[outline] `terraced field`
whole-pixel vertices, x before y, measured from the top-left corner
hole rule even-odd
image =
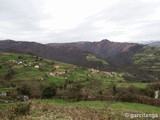
[[[153,71],[160,71],[160,48],[145,46],[144,50],[141,52],[136,54],[134,58],[134,64],[141,65],[141,69],[147,69]]]

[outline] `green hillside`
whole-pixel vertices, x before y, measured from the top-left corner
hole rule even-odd
[[[133,65],[136,66],[137,70],[132,71],[138,76],[139,75],[143,80],[140,81],[149,81],[147,82],[159,81],[160,77],[160,73],[159,75],[160,69],[160,48],[156,47],[145,46],[143,50],[135,54],[135,56],[133,58]]]
[[[91,117],[94,113],[96,119],[102,119],[111,117],[113,119],[120,119],[118,118],[126,119],[123,114],[126,112],[132,113],[133,112],[160,113],[159,107],[160,105],[160,99],[154,99],[154,92],[160,85],[159,81],[155,83],[127,82],[124,76],[129,75],[129,72],[119,72],[101,71],[96,69],[77,66],[43,58],[41,57],[22,54],[4,53],[0,52],[0,104],[1,118],[10,118],[23,119],[27,116],[27,120],[28,119],[39,119],[40,114],[48,111],[48,115],[54,116],[54,119],[65,119],[76,118],[74,114],[79,117],[78,113],[85,112],[89,114],[88,116],[82,116],[82,118]],[[26,94],[31,99],[27,102],[21,102],[17,101],[17,96]],[[93,56],[88,56],[88,59],[94,61],[94,60],[99,61],[99,59]],[[135,64],[137,64],[136,60],[141,59],[138,53],[135,57]],[[53,109],[60,112],[53,115]],[[3,113],[6,111],[12,113],[7,115]],[[27,110],[31,114],[27,115]],[[141,60],[143,65],[145,61]],[[44,116],[44,120],[47,116]],[[155,57],[156,60],[159,59]]]
[[[109,64],[105,61],[100,59],[93,55],[89,54],[88,55],[86,58],[90,61],[93,61],[98,62],[104,65],[105,65]]]
[[[148,65],[148,67],[152,69],[153,68],[156,72],[156,67],[158,72],[160,68],[160,48],[156,47],[145,46],[143,51],[142,51],[138,53],[134,56],[134,64],[144,65]]]

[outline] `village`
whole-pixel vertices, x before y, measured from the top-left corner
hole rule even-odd
[[[22,70],[20,69],[28,67],[42,72],[43,72],[43,69],[42,68],[46,67],[47,62],[46,61],[38,60],[36,59],[38,58],[36,58],[31,61],[15,59],[11,59],[5,62],[10,65],[13,70]],[[34,79],[38,81],[44,81],[46,77],[53,77],[53,78],[57,76],[61,77],[65,80],[69,80],[68,75],[74,73],[76,71],[77,67],[65,68],[64,70],[63,66],[55,64],[53,64],[49,66],[53,66],[52,67],[51,71],[44,71],[45,76],[36,76]],[[91,79],[94,74],[100,73],[107,77],[110,77],[118,75],[116,72],[112,72],[102,71],[96,69],[90,68],[87,69],[88,73],[87,71],[87,76]],[[0,92],[0,96],[7,96],[7,93],[5,92]]]
[[[32,67],[36,69],[40,69],[39,70],[43,67],[44,67],[43,63],[39,62],[34,62],[36,61],[32,62],[31,61],[29,62],[23,61],[13,60],[9,60],[9,62],[11,65],[13,69],[18,69],[26,67]],[[64,71],[59,71],[58,69],[62,67],[58,65],[53,65],[53,71],[49,72],[46,72],[46,74],[48,77],[53,76],[51,77],[56,76],[64,76],[66,74],[74,71],[74,69],[67,69]],[[118,73],[114,72],[101,71],[96,69],[90,68],[88,68],[88,70],[90,73],[92,75],[100,72],[107,77],[110,77],[118,75]],[[39,77],[38,76],[37,80],[44,80],[43,78]],[[90,76],[89,74],[88,76]]]

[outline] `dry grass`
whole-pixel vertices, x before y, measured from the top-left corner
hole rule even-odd
[[[0,120],[127,120],[130,118],[125,117],[124,112],[116,111],[108,107],[100,108],[102,109],[97,109],[86,107],[67,106],[56,106],[58,105],[48,103],[42,104],[36,101],[32,101],[29,113],[27,114],[15,114],[15,112],[13,110],[18,107],[14,105],[16,104],[11,105],[9,108],[0,110]],[[146,118],[135,118],[131,120],[146,120]],[[20,104],[28,104],[28,102],[23,102]],[[152,119],[150,118],[148,118],[148,120]],[[126,113],[130,113],[132,112],[128,112]]]
[[[13,111],[13,106],[11,107],[12,109],[1,110],[0,113],[0,118],[3,120],[125,120],[125,117],[120,113],[116,113],[107,108],[101,109],[82,108],[80,107],[62,107],[49,104],[44,104],[32,103],[30,111],[28,115],[16,115]]]

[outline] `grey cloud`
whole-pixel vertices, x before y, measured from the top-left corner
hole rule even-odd
[[[37,8],[36,9],[35,4],[40,4],[42,1],[40,0],[36,3],[32,2],[32,0],[1,0],[0,3],[0,20],[3,24],[4,20],[6,24],[6,28],[7,26],[9,30],[10,29],[18,31],[18,32],[23,31],[29,31],[40,30],[41,28],[39,26],[39,22],[45,18],[47,17],[43,14],[42,13],[42,8]],[[12,27],[13,25],[13,27],[15,29],[12,29]],[[12,26],[9,26],[11,24]],[[7,25],[8,22],[8,26]],[[2,26],[1,24],[0,26]]]
[[[44,32],[45,32],[44,28],[42,28],[40,27],[40,23],[42,20],[49,19],[49,18],[50,17],[43,13],[43,8],[41,8],[41,4],[42,5],[44,1],[42,0],[38,0],[38,3],[37,0],[0,0],[0,37],[8,39],[21,40],[33,41],[42,42],[44,41],[46,36],[45,36]]]
[[[136,41],[144,39],[160,39],[159,34],[160,30],[159,29],[160,22],[157,20],[148,19],[149,16],[153,14],[156,9],[159,8],[160,2],[148,3],[141,0],[121,0],[117,3],[92,16],[88,17],[84,22],[80,24],[76,27],[72,29],[65,30],[61,30],[57,33],[56,31],[50,31],[40,27],[40,22],[47,19],[51,17],[43,13],[43,8],[39,7],[43,4],[43,0],[0,0],[0,37],[5,37],[18,40],[27,40],[36,41],[44,43],[55,42],[64,42],[87,41],[94,41],[103,39],[122,35],[127,36],[132,41]],[[101,20],[107,23],[115,23],[116,25],[114,29],[106,31],[101,32],[102,28],[94,26],[94,23]],[[126,33],[128,30],[131,34],[133,30],[134,31],[141,31],[136,34],[134,33],[129,35]]]
[[[48,36],[48,40],[44,42],[47,42],[45,43],[54,42],[69,42],[84,41],[94,41],[103,39],[105,37],[102,37],[101,33],[100,33],[96,30],[99,28],[97,28],[90,23],[90,21],[87,21],[77,26],[76,28],[65,31],[61,31],[60,33],[55,33],[51,31],[47,34],[49,34]]]
[[[139,30],[140,28],[141,32],[142,33],[140,33],[136,36],[135,36],[130,39],[134,39],[137,40],[135,39],[144,40],[145,37],[145,40],[160,40],[160,34],[159,36],[160,31],[159,26],[160,26],[160,22],[156,21],[158,22],[150,23],[148,24],[139,28],[136,29]]]
[[[135,22],[135,20],[144,18],[149,15],[153,13],[158,6],[159,8],[159,4],[155,3],[150,3],[142,2],[139,0],[126,0],[128,1],[124,0],[120,0],[118,3],[113,6],[110,7],[105,9],[102,11],[98,13],[96,13],[98,14],[89,18],[91,19],[95,18],[93,19],[98,20],[105,19],[107,23],[107,21],[118,22],[123,22],[121,23],[126,22],[124,23],[125,25],[129,22]]]
[[[134,41],[138,42],[140,38],[141,39],[145,40],[146,39],[159,39],[159,26],[160,22],[158,19],[156,23],[155,24],[155,20],[152,20],[148,17],[151,15],[159,8],[160,2],[158,4],[157,2],[153,3],[142,2],[139,0],[127,0],[129,1],[124,0],[120,0],[119,3],[115,4],[116,5],[109,7],[111,8],[107,8],[100,12],[95,15],[88,18],[90,24],[94,24],[94,22],[101,20],[105,21],[107,24],[108,22],[115,23],[116,25],[116,29],[115,27],[114,31],[105,31],[109,38],[109,36],[117,36],[122,35],[127,36],[132,40],[129,41]],[[141,31],[138,35],[133,33],[133,35],[128,36],[127,33],[125,32],[129,31],[131,31],[129,32],[136,31]],[[98,28],[97,31],[98,33]]]
[[[158,4],[154,3],[154,4],[139,2],[141,1],[133,1],[129,0],[127,1],[121,0],[121,1],[113,6],[102,11],[93,16],[92,16],[85,20],[88,22],[83,22],[85,23],[81,24],[76,28],[72,30],[68,30],[67,32],[63,32],[60,34],[64,35],[68,35],[63,38],[63,39],[69,41],[71,38],[73,42],[75,40],[82,40],[86,41],[87,40],[92,40],[90,41],[101,39],[105,37],[114,36],[125,35],[125,33],[127,37],[126,30],[131,31],[139,28],[134,28],[135,25],[140,24],[136,27],[145,27],[144,23],[150,22],[151,23],[154,21],[148,21],[148,19],[143,21],[138,21],[146,18],[154,12],[158,6]],[[106,23],[109,22],[116,23],[117,26],[114,31],[106,31],[106,33],[104,34],[99,32],[100,28],[94,26],[93,23],[103,19]],[[133,36],[128,36],[132,39],[134,35],[133,33]],[[59,37],[55,38],[58,39],[59,39]],[[144,35],[144,39],[146,38]]]

